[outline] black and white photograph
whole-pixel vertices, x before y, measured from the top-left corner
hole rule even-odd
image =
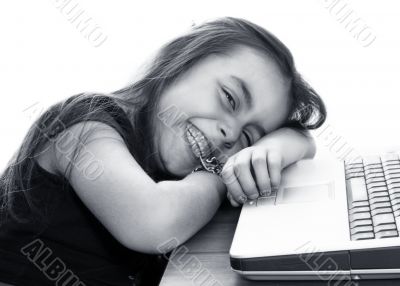
[[[400,143],[398,86],[400,75],[400,4],[394,0],[276,0],[132,1],[57,0],[35,1],[21,0],[0,2],[0,85],[2,102],[0,117],[0,286],[309,286],[363,286],[400,285]]]

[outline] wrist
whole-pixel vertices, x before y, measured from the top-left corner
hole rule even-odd
[[[268,152],[277,152],[281,154],[282,158],[282,166],[283,168],[297,161],[308,158],[312,158],[315,154],[316,148],[314,140],[307,130],[302,130],[291,128],[281,128],[274,131],[259,140],[254,146],[260,146],[267,149]]]
[[[208,190],[206,191],[216,191],[221,199],[221,202],[224,197],[225,197],[226,189],[226,188],[221,177],[217,175],[204,170],[198,170],[200,171],[193,172],[186,176],[182,181],[186,183],[190,188],[194,189],[203,188]]]

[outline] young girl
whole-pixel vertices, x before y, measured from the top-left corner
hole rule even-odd
[[[132,85],[108,95],[96,94],[79,94],[52,106],[32,125],[20,148],[1,176],[0,281],[13,285],[155,285],[157,279],[149,280],[144,273],[155,268],[154,260],[162,250],[159,246],[173,238],[181,244],[191,237],[211,219],[226,195],[232,205],[237,206],[260,196],[268,196],[272,188],[279,186],[281,170],[293,162],[314,156],[315,145],[307,130],[319,127],[323,123],[326,113],[322,100],[296,70],[290,51],[274,36],[262,28],[245,20],[233,18],[223,18],[195,27],[188,33],[163,46],[143,77]]]

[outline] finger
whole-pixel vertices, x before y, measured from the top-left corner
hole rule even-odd
[[[238,203],[242,204],[246,202],[247,201],[247,197],[243,192],[241,187],[237,179],[233,169],[233,165],[231,160],[228,160],[221,173],[221,176],[223,181],[227,188],[228,193],[230,193],[233,199]]]
[[[238,207],[241,205],[235,201],[230,193],[228,191],[227,196],[227,197],[230,203],[233,207]]]
[[[227,185],[237,180],[236,176],[233,170],[233,166],[234,158],[230,156],[224,165],[220,175],[221,175],[222,178],[225,185]]]
[[[247,198],[252,200],[259,197],[259,193],[251,171],[251,161],[252,151],[247,152],[240,152],[236,157],[234,163],[234,171],[242,189],[245,194],[246,194]]]
[[[253,153],[252,156],[252,162],[253,170],[255,174],[256,180],[257,185],[261,196],[268,196],[271,192],[271,185],[269,173],[267,163],[267,152],[263,150],[256,149]]]
[[[270,174],[271,186],[273,188],[278,188],[280,184],[281,180],[281,171],[282,161],[280,153],[272,151],[268,153],[267,157],[269,176]]]

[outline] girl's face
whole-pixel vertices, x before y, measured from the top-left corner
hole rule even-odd
[[[256,50],[245,46],[240,46],[227,55],[211,55],[205,58],[184,74],[161,95],[155,122],[155,142],[156,160],[162,170],[177,176],[184,176],[200,165],[199,154],[207,155],[212,150],[217,150],[218,158],[221,162],[225,162],[229,156],[254,143],[263,136],[280,127],[286,120],[290,106],[288,82],[282,75],[276,63],[270,58]]]

